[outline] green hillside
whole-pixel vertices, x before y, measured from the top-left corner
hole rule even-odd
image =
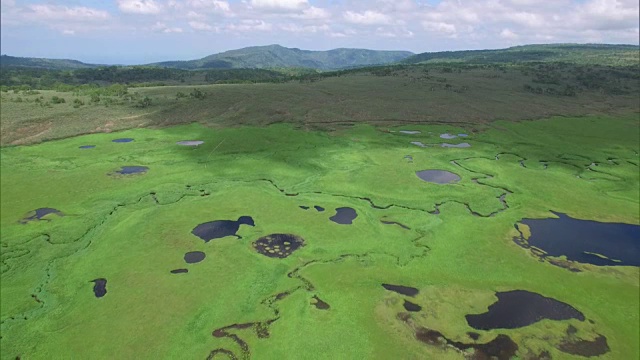
[[[491,63],[536,62],[566,62],[580,64],[587,64],[621,66],[638,65],[640,61],[640,48],[635,45],[593,44],[548,44],[544,45],[532,45],[518,46],[505,49],[489,50],[473,50],[438,52],[427,52],[415,55],[402,60],[403,63],[412,64],[430,62],[457,62],[486,64]]]
[[[149,64],[158,66],[182,69],[238,68],[309,68],[325,70],[393,63],[404,59],[414,54],[407,51],[381,51],[361,49],[347,49],[343,48],[326,51],[312,51],[293,48],[288,48],[278,45],[269,45],[244,48],[211,55],[198,60],[184,61],[171,61]]]
[[[18,57],[3,55],[0,58],[0,67],[15,67],[38,68],[61,70],[66,69],[73,69],[94,68],[100,65],[97,65],[84,63],[76,60],[64,59],[33,58],[29,57]]]

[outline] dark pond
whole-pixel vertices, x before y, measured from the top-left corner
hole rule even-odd
[[[194,140],[188,140],[186,141],[180,141],[176,143],[177,145],[188,146],[198,146],[204,143],[204,141]]]
[[[322,212],[325,211],[325,208],[321,207],[322,206],[315,205],[314,207],[318,212]]]
[[[25,224],[31,221],[40,220],[47,215],[52,214],[54,214],[60,216],[64,216],[64,214],[60,211],[56,209],[52,208],[39,208],[35,210],[28,213],[24,218],[20,220],[20,224],[21,223]]]
[[[83,145],[85,146],[81,146],[78,148],[83,149],[92,149],[96,147],[96,145]]]
[[[416,288],[406,286],[398,285],[386,284],[382,284],[383,287],[387,290],[395,292],[404,295],[408,296],[413,297],[419,293],[419,290]]]
[[[475,332],[467,332],[467,334],[470,338],[474,340],[478,340],[480,338],[480,334]]]
[[[347,207],[336,208],[336,214],[328,219],[336,223],[341,224],[347,225],[352,224],[353,221],[357,216],[355,209]]]
[[[440,170],[424,170],[416,172],[417,176],[424,181],[439,184],[445,184],[458,182],[461,178],[456,174],[448,171]]]
[[[276,258],[286,258],[299,248],[304,246],[304,241],[301,237],[291,234],[272,234],[260,238],[253,243],[253,246],[257,252],[266,256]]]
[[[441,147],[450,148],[467,148],[472,146],[469,143],[465,142],[462,143],[456,144],[443,143],[442,142]]]
[[[169,271],[173,274],[188,273],[188,269],[182,268],[178,269],[176,269]]]
[[[480,314],[470,314],[465,316],[469,325],[475,329],[483,330],[500,329],[514,329],[530,325],[544,319],[559,320],[577,319],[581,321],[585,320],[584,315],[570,305],[551,298],[545,297],[539,294],[523,290],[514,290],[505,292],[497,292],[498,301],[489,306],[488,312]]]
[[[419,305],[411,302],[407,300],[404,300],[403,306],[405,309],[406,310],[412,312],[418,312],[422,310],[422,307]]]
[[[115,171],[115,173],[123,175],[127,175],[145,173],[150,168],[143,166],[125,166],[121,167],[121,170]]]
[[[192,252],[187,252],[184,256],[184,261],[189,264],[193,263],[197,263],[203,261],[207,255],[203,252],[199,251],[194,251]]]
[[[200,224],[193,229],[192,233],[206,242],[207,242],[213,239],[222,238],[228,236],[236,236],[239,240],[241,237],[235,233],[238,231],[241,224],[252,226],[254,226],[254,220],[249,216],[241,216],[237,221],[229,220],[218,220]]]
[[[95,297],[100,298],[106,295],[107,291],[106,288],[107,280],[103,278],[100,278],[90,281],[94,283],[93,290]]]
[[[308,206],[298,206],[302,209],[307,210],[311,207]]]
[[[313,297],[314,301],[313,305],[318,309],[323,310],[328,310],[330,307],[330,305],[322,300],[318,297],[314,295]]]
[[[531,236],[525,241],[515,241],[521,245],[534,246],[546,252],[548,256],[558,257],[564,255],[569,260],[601,266],[640,266],[640,225],[617,223],[605,223],[571,218],[565,214],[553,212],[559,218],[535,219],[524,219],[520,222],[530,227]]]
[[[135,140],[132,138],[118,138],[120,139],[116,139],[112,140],[112,142],[119,143],[125,143],[132,142]]]

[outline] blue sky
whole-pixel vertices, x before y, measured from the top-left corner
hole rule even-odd
[[[86,62],[112,64],[139,64],[165,60],[192,59],[227,50],[255,45],[278,44],[312,50],[323,50],[340,47],[350,47],[420,52],[448,50],[498,48],[531,43],[618,43],[639,44],[639,8],[636,0],[367,0],[63,0],[1,0],[1,53],[7,55],[79,59]]]

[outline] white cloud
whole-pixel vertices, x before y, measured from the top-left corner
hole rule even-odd
[[[157,22],[149,28],[153,31],[155,32],[166,33],[182,33],[183,29],[179,27],[175,27],[167,26],[165,23],[161,22]]]
[[[216,29],[212,26],[206,23],[197,21],[191,21],[188,23],[190,27],[196,30],[207,31],[212,31]]]
[[[300,19],[311,20],[328,19],[331,15],[331,13],[325,9],[312,6],[308,8],[303,10],[298,14],[293,14],[289,16]]]
[[[125,13],[140,14],[159,14],[162,10],[162,5],[153,0],[117,0],[118,7],[121,11]]]
[[[24,15],[27,19],[45,21],[85,21],[89,22],[94,21],[102,21],[110,18],[109,14],[105,11],[84,7],[71,7],[51,5],[42,5],[29,5],[28,8],[30,11],[25,12]]]
[[[369,10],[359,13],[358,12],[346,11],[344,14],[344,18],[347,22],[355,24],[366,25],[382,25],[391,23],[391,18],[384,14],[375,11]]]
[[[234,23],[228,24],[225,28],[226,30],[234,32],[240,32],[263,31],[270,31],[273,29],[273,25],[262,20],[246,19],[248,20],[243,20],[238,23]]]
[[[296,11],[301,10],[309,6],[308,0],[250,0],[249,4],[250,4],[252,8],[258,9],[282,11]]]
[[[74,30],[70,30],[66,29],[67,30],[63,30],[62,33],[65,35],[75,35],[75,31]]]
[[[507,27],[500,32],[499,36],[504,39],[517,39],[518,37],[518,35],[509,29]]]

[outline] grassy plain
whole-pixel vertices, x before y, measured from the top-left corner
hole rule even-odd
[[[124,358],[206,358],[213,349],[225,348],[240,358],[379,359],[463,359],[464,353],[419,342],[396,314],[403,312],[401,295],[383,290],[381,283],[401,284],[421,289],[414,301],[425,310],[411,315],[416,323],[439,331],[451,339],[469,343],[465,313],[482,313],[494,301],[493,292],[523,288],[568,303],[593,321],[543,321],[521,329],[481,331],[479,342],[488,342],[498,334],[506,334],[519,344],[518,358],[534,358],[546,349],[553,358],[574,358],[556,349],[570,323],[585,340],[605,334],[610,350],[603,359],[631,359],[640,356],[639,268],[577,265],[583,272],[575,273],[536,258],[511,240],[517,235],[514,224],[523,218],[550,217],[549,209],[578,218],[639,224],[638,120],[628,99],[587,94],[567,99],[546,98],[544,109],[531,94],[519,93],[516,74],[503,88],[509,107],[487,96],[482,76],[466,96],[445,90],[423,91],[428,97],[402,89],[417,86],[405,77],[393,78],[384,86],[373,77],[334,78],[311,84],[290,84],[287,93],[278,85],[207,87],[205,100],[174,100],[176,88],[137,89],[154,99],[156,106],[113,117],[114,108],[88,107],[50,114],[19,117],[5,114],[3,99],[3,144],[61,138],[105,129],[108,116],[114,124],[108,129],[193,122],[198,124],[85,135],[29,146],[4,147],[0,152],[2,255],[1,319],[1,359]],[[269,258],[255,252],[250,243],[270,233],[294,233],[305,239],[305,246],[286,259]],[[231,237],[205,243],[189,232],[198,224],[214,220],[234,220],[243,215],[253,216],[256,227],[240,226],[241,240]],[[439,145],[443,132],[470,133],[471,149],[417,148],[410,141]],[[461,182],[442,186],[421,181],[414,171],[439,168],[460,174]],[[529,122],[487,121],[494,118],[521,119],[559,113],[606,113],[613,104],[620,104],[622,116],[558,117]],[[268,338],[251,328],[228,330],[248,345],[245,352],[233,338],[212,336],[213,331],[233,324],[268,322]],[[339,126],[343,121],[358,122],[367,119],[389,126],[398,121],[443,121],[438,125],[405,125],[401,127]],[[65,214],[26,224],[18,223],[30,210],[52,206]],[[359,213],[352,226],[328,221],[337,207],[351,206]],[[27,140],[18,134],[21,128],[59,121],[44,134]],[[150,167],[146,174],[121,177],[106,175],[126,164]],[[181,257],[188,251],[204,251],[208,256],[202,263],[186,265]],[[95,299],[91,279],[107,278],[107,296]],[[176,146],[179,140],[204,140],[204,145],[194,148]],[[321,311],[311,304],[314,294],[332,307]],[[406,135],[385,130],[420,130],[422,134]],[[112,138],[135,137],[132,143],[111,143]],[[300,205],[325,207],[327,211],[301,210]],[[10,102],[9,110],[18,113],[23,103]],[[188,274],[171,274],[169,270],[188,267]],[[396,221],[410,228],[383,224],[380,220]],[[447,75],[447,83],[457,86],[456,75]],[[242,126],[250,119],[266,127]],[[318,123],[332,131],[315,131]],[[460,109],[450,104],[459,95]],[[81,150],[81,145],[96,145],[95,149]],[[506,207],[498,198],[506,193]],[[274,123],[289,120],[294,125]]]
[[[277,84],[250,84],[129,88],[130,95],[139,94],[139,98],[150,97],[151,105],[143,108],[135,107],[138,101],[115,97],[102,97],[98,103],[90,102],[90,96],[79,93],[38,90],[39,94],[27,95],[23,92],[2,92],[0,141],[2,146],[34,143],[83,134],[114,131],[142,127],[161,127],[197,122],[213,128],[244,125],[264,125],[286,122],[303,129],[332,129],[362,123],[386,126],[405,124],[444,123],[474,128],[495,120],[519,120],[538,119],[553,116],[616,115],[638,112],[638,91],[637,70],[624,68],[590,67],[556,64],[533,65],[510,66],[422,65],[399,67],[384,67],[332,74],[318,81],[307,80]],[[203,99],[188,96],[195,88],[206,93]],[[55,96],[65,99],[65,103],[52,104],[51,99]],[[76,98],[85,105],[73,107]],[[176,97],[180,92],[186,97]],[[567,91],[572,95],[561,95]],[[41,97],[41,103],[35,103]]]

